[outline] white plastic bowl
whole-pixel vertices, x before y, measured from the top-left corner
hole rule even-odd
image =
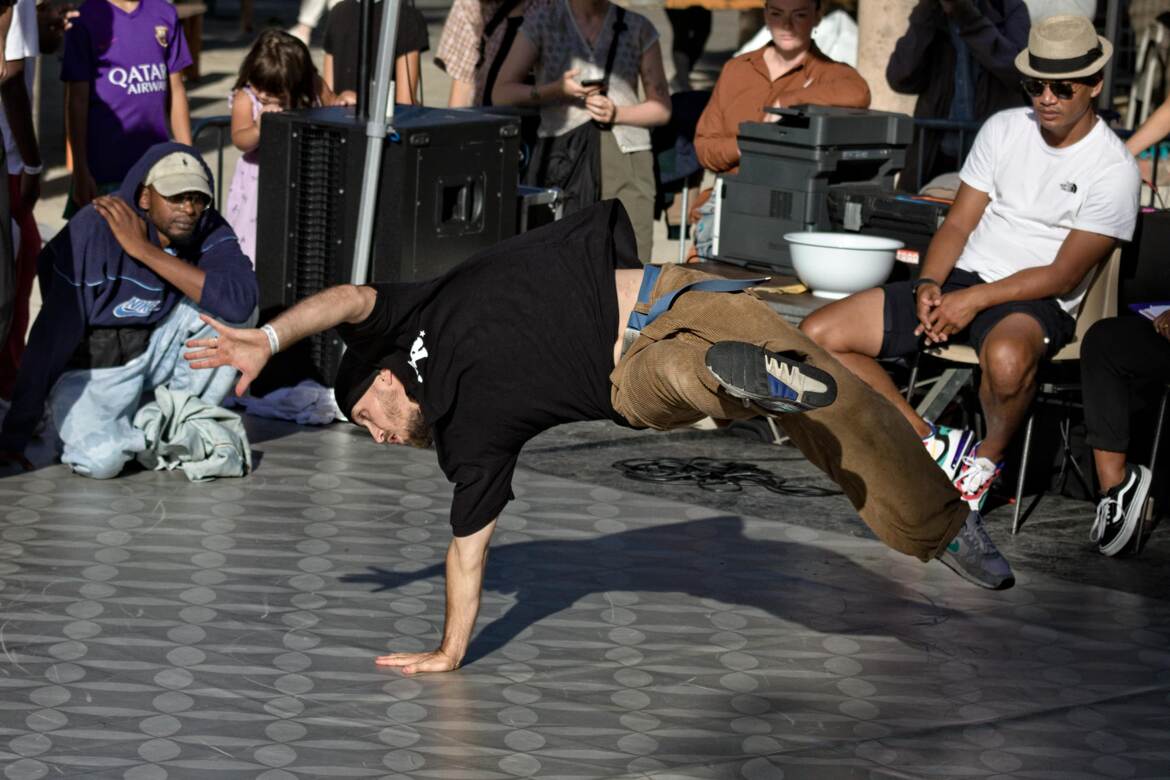
[[[893,268],[896,250],[904,246],[903,242],[893,239],[855,233],[833,232],[793,232],[782,236],[789,243],[793,265],[800,280],[818,297],[837,299],[880,285],[887,280]]]

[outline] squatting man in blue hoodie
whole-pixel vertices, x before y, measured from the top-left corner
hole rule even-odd
[[[0,431],[0,459],[30,465],[23,454],[48,406],[63,445],[61,460],[77,474],[100,479],[113,477],[146,446],[143,433],[131,424],[136,412],[157,386],[190,393],[210,404],[220,404],[234,381],[235,369],[191,370],[181,356],[187,339],[213,333],[199,318],[201,312],[232,322],[254,322],[259,292],[253,268],[224,219],[212,207],[212,174],[194,147],[166,142],[150,148],[128,174],[117,194],[98,198],[81,210],[43,250],[37,262],[43,305],[31,331],[10,408]]]

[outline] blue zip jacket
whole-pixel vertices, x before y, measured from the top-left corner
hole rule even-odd
[[[81,209],[42,251],[37,261],[43,304],[32,328],[14,389],[12,403],[0,433],[0,451],[23,452],[41,419],[48,394],[80,344],[94,328],[150,326],[164,319],[184,296],[180,291],[124,251],[106,223],[91,204]],[[219,213],[209,207],[202,215],[187,246],[173,245],[166,250],[206,272],[200,307],[221,321],[238,322],[246,320],[258,303],[258,287],[252,264],[241,251],[234,232]],[[129,172],[117,194],[146,220],[149,241],[161,246],[157,231],[138,204],[138,191],[149,170],[161,158],[175,151],[186,152],[203,161],[197,149],[180,143],[161,143],[150,148]],[[209,180],[213,181],[211,171],[203,162]]]

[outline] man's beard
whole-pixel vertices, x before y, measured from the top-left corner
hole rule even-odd
[[[196,231],[196,227],[194,224],[188,231],[179,233],[169,230],[165,230],[159,229],[159,232],[165,235],[171,245],[181,247],[186,247],[194,243],[194,239]]]
[[[404,444],[414,447],[426,449],[431,447],[433,439],[431,427],[426,423],[421,410],[417,405],[411,406],[396,399],[379,398],[379,402],[387,415],[393,418],[399,416],[404,417],[403,430],[401,435]]]
[[[405,434],[405,442],[410,446],[423,449],[431,448],[433,441],[432,429],[424,420],[421,410],[415,409],[410,413],[407,423]]]

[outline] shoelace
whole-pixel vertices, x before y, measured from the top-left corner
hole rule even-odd
[[[1095,543],[1100,541],[1108,524],[1116,513],[1120,508],[1120,503],[1117,499],[1105,497],[1098,505],[1095,520],[1090,532],[1090,541]]]
[[[997,468],[995,463],[986,458],[982,458],[976,455],[968,455],[963,458],[962,462],[965,467],[957,484],[960,489],[966,494],[973,494],[987,482],[994,478]]]

